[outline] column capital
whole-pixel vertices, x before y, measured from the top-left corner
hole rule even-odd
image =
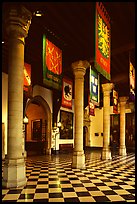
[[[123,96],[121,97],[119,97],[119,103],[122,104],[126,104],[127,101],[129,97]]]
[[[114,89],[114,84],[112,83],[104,83],[106,84],[102,84],[102,89],[104,93],[106,92],[110,93],[112,89],[113,87]]]
[[[130,102],[129,105],[129,106],[133,113],[135,110],[135,103],[134,102]]]
[[[86,71],[86,70],[90,65],[90,63],[88,61],[84,60],[85,61],[80,60],[79,61],[73,62],[71,66],[72,66],[73,72],[75,76],[79,75],[79,74],[83,76],[85,75]]]
[[[5,17],[6,19],[5,18],[6,27],[8,35],[11,35],[21,37],[25,37],[23,38],[27,37],[29,28],[31,23],[32,16],[31,12],[26,9],[25,7],[21,6],[13,6],[15,7],[10,7],[8,11],[7,12],[7,16]]]

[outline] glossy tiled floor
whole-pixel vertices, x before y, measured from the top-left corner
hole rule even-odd
[[[26,161],[26,165],[27,185],[21,188],[7,189],[2,189],[2,201],[5,202],[44,202],[107,202],[105,201],[112,202],[120,201],[127,202],[135,202],[135,153],[129,153],[124,157],[117,155],[113,155],[112,160],[104,161],[100,159],[101,152],[97,151],[86,151],[86,167],[84,170],[80,169],[71,169],[72,157],[72,153],[68,154],[51,155],[51,156],[28,157]]]

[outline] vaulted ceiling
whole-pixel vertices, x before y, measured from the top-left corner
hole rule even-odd
[[[25,52],[25,60],[29,63],[38,67],[41,60],[42,39],[42,35],[44,32],[51,41],[62,49],[63,55],[63,70],[66,75],[73,77],[73,75],[71,67],[71,63],[77,60],[87,60],[90,62],[92,62],[94,58],[94,32],[95,2],[19,2],[18,5],[23,5],[32,12],[32,14],[38,10],[42,12],[44,16],[40,17],[33,16],[28,36],[26,39]],[[129,79],[129,56],[135,68],[135,2],[103,2],[104,5],[111,19],[111,80],[115,85],[119,91],[119,95],[128,95]],[[7,58],[6,57],[7,49],[6,42],[3,46],[3,59]],[[6,12],[6,8],[12,3],[8,3],[4,2],[2,10],[3,14]],[[6,36],[3,25],[3,40],[7,41],[6,40]],[[4,20],[3,23],[4,26]]]

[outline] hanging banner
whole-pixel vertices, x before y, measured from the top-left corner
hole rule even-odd
[[[47,39],[45,35],[43,35],[43,83],[48,86],[56,89],[61,90],[62,86],[62,50],[61,50],[57,47],[51,42]]]
[[[28,88],[31,84],[31,65],[27,63],[24,63],[24,85],[23,89],[24,91],[28,91]]]
[[[135,69],[131,62],[130,63],[129,75],[130,87],[130,96],[131,100],[134,100],[135,98]]]
[[[113,89],[113,113],[117,114],[118,112],[118,92]]]
[[[66,79],[68,78],[63,78],[62,93],[62,106],[66,108],[72,109],[72,80]]]
[[[110,74],[110,38],[111,40],[110,31],[110,18],[107,12],[102,3],[103,2],[96,2],[96,6],[95,23],[95,67],[97,70],[99,72],[106,78],[109,80],[111,79]]]
[[[96,105],[99,106],[99,77],[98,73],[94,71],[91,67],[90,65],[90,72],[89,81],[90,85],[89,83],[90,95],[90,101]]]
[[[89,115],[95,116],[95,107],[94,102],[93,104],[90,100],[89,103]]]

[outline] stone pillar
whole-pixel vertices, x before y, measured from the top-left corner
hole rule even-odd
[[[74,102],[75,118],[75,129],[74,144],[73,159],[72,164],[72,168],[77,168],[84,169],[85,167],[85,156],[83,148],[83,118],[84,112],[83,114],[84,108],[84,76],[86,72],[86,68],[90,66],[90,64],[86,61],[78,61],[73,63],[72,62],[72,67],[75,78],[75,98]]]
[[[128,99],[128,97],[119,97],[120,109],[120,144],[119,151],[119,155],[124,156],[126,155],[126,151],[125,140],[125,110],[126,102]]]
[[[6,25],[8,36],[8,49],[9,53],[8,64],[9,67],[8,72],[8,144],[7,157],[5,158],[5,162],[3,170],[3,178],[2,185],[8,188],[24,186],[26,185],[26,172],[25,161],[23,153],[22,143],[23,111],[23,88],[24,74],[23,70],[24,66],[24,51],[25,37],[27,37],[28,32],[31,21],[31,14],[28,10],[21,6],[16,7],[12,7],[8,10],[8,14],[6,20]]]
[[[102,158],[103,160],[107,159],[111,159],[111,152],[109,148],[110,134],[110,92],[111,92],[114,85],[112,84],[114,83],[105,83],[107,84],[102,84],[103,94],[103,141]]]

